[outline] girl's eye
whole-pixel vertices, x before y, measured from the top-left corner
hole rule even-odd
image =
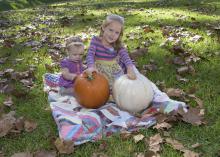
[[[120,33],[118,32],[114,32],[118,35]]]
[[[110,29],[108,30],[112,32],[114,30]]]

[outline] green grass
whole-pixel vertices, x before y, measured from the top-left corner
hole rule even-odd
[[[220,18],[220,2],[216,0],[161,0],[111,1],[101,0],[91,1],[87,0],[79,1],[69,1],[54,3],[59,1],[52,0],[48,1],[40,0],[31,1],[25,0],[16,1],[2,0],[0,3],[0,10],[6,10],[13,9],[9,11],[0,12],[0,17],[10,24],[1,28],[0,35],[0,42],[2,43],[5,36],[11,36],[16,45],[12,48],[5,48],[0,44],[0,58],[3,57],[8,57],[7,63],[0,65],[0,71],[8,68],[12,68],[16,71],[24,71],[28,69],[31,64],[37,67],[35,71],[35,87],[23,98],[13,97],[15,111],[17,116],[23,116],[26,118],[34,120],[38,125],[36,130],[31,133],[24,132],[16,135],[8,135],[0,139],[0,150],[6,156],[10,156],[16,152],[29,151],[33,152],[42,149],[50,150],[55,148],[51,142],[53,138],[58,137],[57,128],[50,111],[44,109],[48,107],[47,96],[43,91],[42,76],[46,71],[44,64],[49,64],[53,62],[48,52],[49,47],[44,45],[37,52],[33,52],[31,48],[23,46],[23,43],[32,40],[42,41],[42,36],[50,36],[51,43],[63,43],[65,36],[75,34],[88,34],[87,38],[91,38],[92,34],[98,34],[101,22],[108,13],[116,13],[125,17],[125,30],[124,41],[130,51],[141,45],[142,41],[151,40],[152,42],[149,47],[149,53],[138,59],[138,65],[141,67],[152,59],[157,63],[159,70],[154,72],[148,72],[146,76],[154,82],[158,81],[164,81],[167,87],[181,88],[185,91],[196,85],[197,89],[195,95],[202,99],[204,103],[205,112],[205,117],[208,124],[201,126],[194,126],[180,122],[174,125],[170,131],[172,137],[180,141],[188,148],[193,144],[199,142],[201,146],[193,150],[200,153],[205,157],[216,157],[220,150],[220,140],[219,136],[220,128],[219,104],[220,100],[220,60],[219,55],[215,55],[216,52],[220,52],[220,48],[215,32],[213,36],[208,36],[206,31],[219,24]],[[186,75],[189,83],[180,83],[175,78],[177,66],[166,63],[166,58],[172,56],[171,52],[167,49],[173,47],[171,42],[166,49],[158,46],[167,39],[162,36],[161,27],[166,25],[183,27],[189,32],[200,35],[205,39],[195,43],[190,42],[188,37],[181,38],[184,44],[184,48],[192,53],[199,55],[204,58],[198,62],[193,64],[196,71],[195,75]],[[75,152],[71,155],[62,155],[65,156],[83,157],[92,156],[93,152],[102,152],[111,157],[131,157],[138,152],[145,152],[147,148],[143,141],[136,145],[132,139],[122,140],[118,134],[94,143],[87,143],[76,147]],[[162,147],[161,157],[180,157],[183,155],[164,143]],[[147,137],[154,135],[156,131],[150,128],[140,131]],[[144,33],[140,26],[149,25],[154,31],[154,33]],[[63,17],[69,17],[71,22],[62,27],[60,22]],[[36,26],[35,30],[28,29],[24,35],[20,33],[26,26]],[[106,149],[101,151],[99,149],[99,145],[104,142],[108,143]],[[191,27],[192,22],[200,22],[199,27],[195,29]],[[0,107],[7,95],[2,94],[0,97]],[[126,37],[132,32],[136,34],[133,40]],[[17,58],[23,58],[25,59],[15,65],[14,60]],[[16,89],[21,90],[21,84],[15,81]],[[37,36],[30,35],[37,31],[43,35]],[[187,16],[184,20],[179,20],[178,15]],[[45,20],[52,23],[50,25],[43,22]],[[196,104],[190,100],[189,105]],[[59,68],[54,68],[55,72],[59,71]],[[21,34],[19,37],[15,38],[16,34]],[[88,41],[85,42],[88,47]],[[191,19],[195,17],[195,21]],[[6,109],[7,112],[11,109]]]

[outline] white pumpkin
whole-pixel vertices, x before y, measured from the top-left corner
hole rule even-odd
[[[132,80],[128,79],[127,75],[123,75],[121,76],[114,82],[113,87],[113,96],[115,100],[118,107],[129,112],[134,113],[138,112],[148,107],[150,104],[153,98],[153,89],[151,85],[151,82],[143,75],[139,73],[135,76],[137,76],[136,80]]]

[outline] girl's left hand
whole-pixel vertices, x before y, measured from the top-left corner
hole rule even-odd
[[[127,75],[129,79],[134,80],[136,79],[136,75],[132,67],[131,66],[127,68]]]

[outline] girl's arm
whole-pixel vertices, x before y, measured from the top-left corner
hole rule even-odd
[[[122,48],[119,52],[119,56],[121,61],[125,64],[127,70],[127,74],[128,78],[133,80],[136,79],[136,75],[133,69],[133,65],[134,66],[131,59],[130,58],[126,49],[124,48]]]
[[[91,40],[90,45],[88,49],[88,52],[86,57],[86,61],[88,68],[93,67],[95,67],[95,55],[96,51],[95,40],[96,40],[94,36]]]
[[[77,75],[78,74],[70,73],[68,69],[69,68],[62,68],[61,71],[62,75],[64,78],[64,79],[73,81],[76,77]]]
[[[86,72],[90,74],[94,71],[97,71],[95,67],[95,55],[96,51],[95,40],[96,40],[94,36],[91,40],[90,45],[88,49],[88,51],[86,59],[87,64],[88,68],[86,71]]]

